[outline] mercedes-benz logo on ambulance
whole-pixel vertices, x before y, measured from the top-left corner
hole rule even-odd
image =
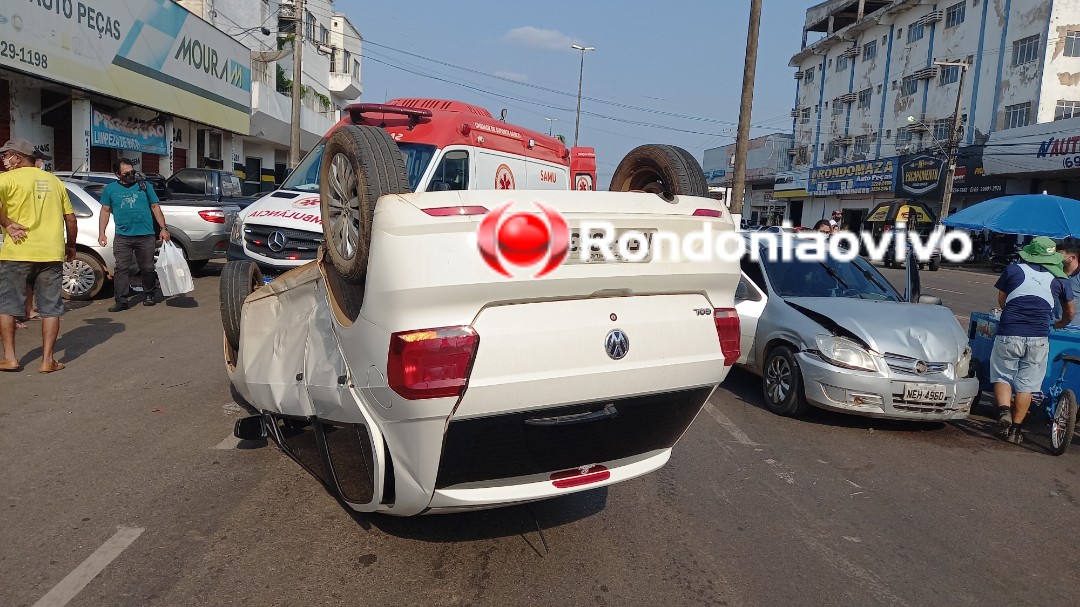
[[[274,252],[282,252],[286,246],[288,241],[283,231],[275,230],[269,236],[267,240],[268,247]]]
[[[605,348],[608,356],[614,360],[619,360],[625,357],[628,352],[629,346],[629,340],[627,335],[620,329],[614,329],[608,333],[605,339]]]

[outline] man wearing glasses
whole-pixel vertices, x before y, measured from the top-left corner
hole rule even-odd
[[[52,373],[65,367],[54,359],[54,348],[64,308],[62,297],[63,262],[75,259],[76,219],[65,188],[55,176],[35,166],[35,147],[29,141],[14,138],[0,147],[0,157],[7,172],[0,174],[0,227],[6,234],[4,245],[0,252],[0,337],[3,353],[0,363],[0,371],[20,371],[20,364],[14,352],[16,317],[25,313],[28,283],[32,283],[38,309],[42,319],[42,360],[39,373]]]

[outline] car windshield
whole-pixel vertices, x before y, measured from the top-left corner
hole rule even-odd
[[[893,301],[902,301],[901,297],[884,277],[869,263],[860,256],[851,261],[843,261],[828,257],[825,261],[809,260],[771,261],[766,255],[762,255],[763,260],[770,283],[781,297],[838,297]]]
[[[305,157],[298,166],[282,184],[281,189],[305,192],[319,192],[319,173],[326,142],[324,140]],[[422,177],[436,150],[435,146],[415,143],[398,143],[405,160],[407,173],[411,188],[415,191]]]

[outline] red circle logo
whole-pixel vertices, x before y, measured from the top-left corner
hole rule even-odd
[[[516,189],[516,185],[513,173],[509,166],[505,164],[501,164],[496,170],[495,179],[495,189],[500,190],[511,190]]]
[[[320,199],[316,197],[312,198],[308,198],[295,201],[292,204],[293,207],[298,209],[309,208],[319,206],[320,202]]]
[[[590,176],[584,175],[579,175],[576,180],[576,189],[580,191],[592,191],[592,181]]]
[[[485,262],[495,271],[508,277],[514,277],[504,266],[504,261],[515,267],[529,267],[545,262],[535,277],[540,277],[552,271],[565,260],[569,252],[569,229],[563,217],[556,211],[536,202],[544,219],[532,213],[521,212],[510,214],[503,221],[503,216],[512,203],[508,203],[485,216],[480,226],[478,234],[478,247]]]

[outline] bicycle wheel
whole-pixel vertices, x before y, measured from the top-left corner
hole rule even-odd
[[[1077,401],[1073,390],[1064,390],[1056,403],[1055,413],[1051,422],[1051,453],[1055,455],[1061,455],[1065,453],[1073,439],[1077,418]]]

